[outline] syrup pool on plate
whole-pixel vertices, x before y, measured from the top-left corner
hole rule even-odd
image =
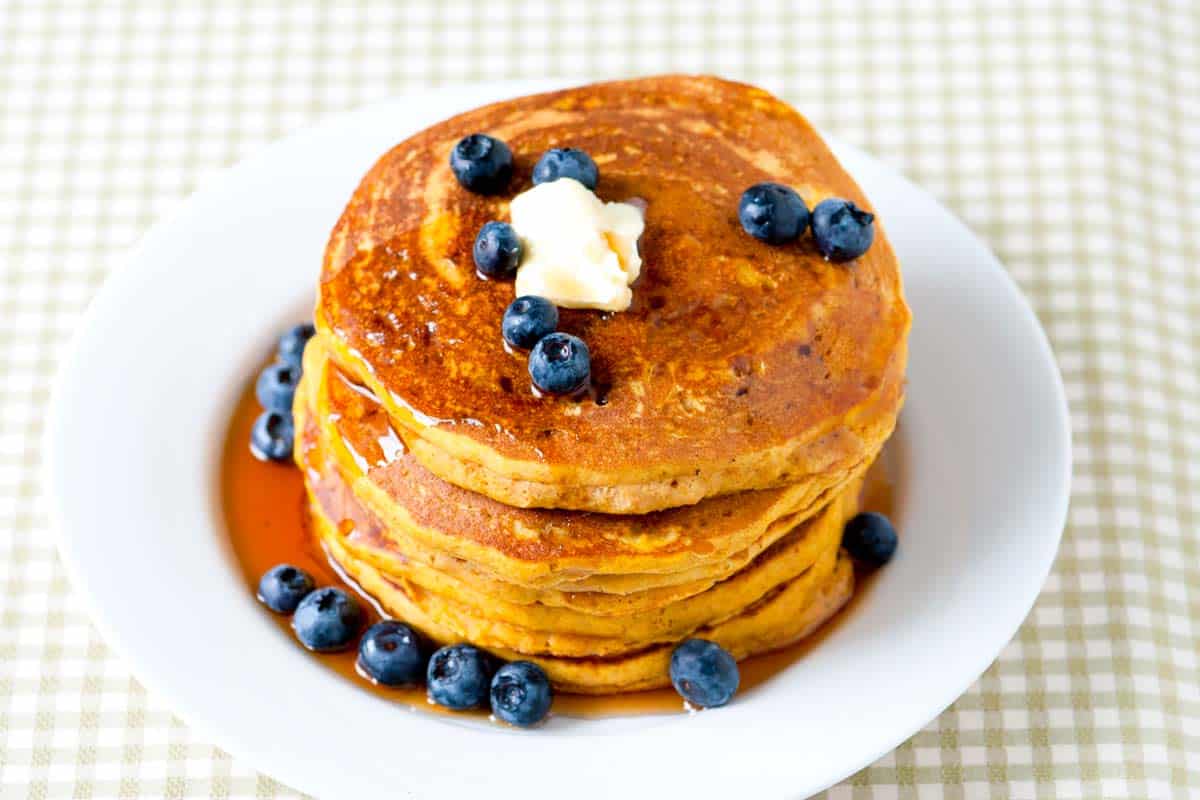
[[[249,592],[255,593],[260,576],[275,564],[288,563],[307,571],[319,586],[340,586],[360,596],[369,626],[384,616],[374,601],[334,567],[310,531],[302,475],[293,464],[260,461],[253,456],[248,445],[252,424],[261,411],[251,385],[240,397],[226,434],[221,461],[222,505],[227,532]],[[684,713],[683,701],[671,688],[606,696],[555,694],[552,714],[588,717],[639,714]],[[815,647],[870,593],[871,575],[859,573],[852,598],[843,610],[809,637],[776,652],[748,659],[739,664],[741,679],[739,693],[749,691],[766,682]],[[375,685],[357,669],[357,648],[326,654],[309,652],[296,642],[297,657],[314,657],[349,681],[392,702],[441,714],[460,714],[428,702],[424,687],[392,688]],[[897,511],[898,437],[894,438],[868,474],[863,491],[863,509],[881,512],[894,519]],[[293,639],[288,617],[262,609]],[[483,717],[487,711],[468,712]]]

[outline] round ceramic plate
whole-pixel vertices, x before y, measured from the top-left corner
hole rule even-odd
[[[219,176],[148,233],[90,307],[55,388],[46,434],[47,485],[63,558],[106,639],[123,654],[140,680],[207,737],[287,784],[324,797],[457,797],[472,789],[493,797],[609,797],[634,790],[638,795],[796,797],[820,790],[880,757],[938,714],[976,679],[1013,635],[1033,604],[1051,565],[1065,520],[1070,472],[1069,427],[1063,389],[1050,349],[1029,306],[986,247],[931,197],[870,157],[844,144],[833,147],[877,207],[902,262],[913,317],[907,405],[902,416],[901,549],[861,603],[811,652],[767,683],[741,695],[727,708],[697,714],[600,719],[555,718],[545,728],[521,733],[481,721],[415,713],[361,690],[305,656],[247,592],[222,530],[217,471],[223,437],[236,396],[282,329],[309,311],[326,237],[362,174],[384,150],[430,123],[481,104],[546,86],[491,84],[414,95],[339,117],[268,148]]]

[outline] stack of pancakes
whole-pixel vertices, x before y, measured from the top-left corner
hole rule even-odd
[[[297,459],[305,473],[315,531],[332,559],[386,610],[440,643],[468,641],[507,659],[535,660],[563,692],[606,693],[666,685],[672,647],[692,636],[715,640],[739,658],[784,646],[807,634],[844,604],[853,590],[853,569],[839,547],[843,523],[857,511],[862,477],[893,430],[902,399],[909,315],[894,254],[880,229],[869,253],[847,266],[822,261],[810,239],[773,247],[744,234],[736,217],[741,190],[765,179],[792,185],[811,206],[830,195],[871,207],[805,120],[782,102],[755,88],[708,78],[670,76],[596,85],[499,103],[441,122],[393,148],[366,175],[335,228],[326,252],[316,316],[296,403]],[[583,337],[592,354],[592,390],[581,398],[538,397],[531,389],[524,355],[505,349],[499,322],[513,295],[512,282],[481,280],[474,272],[470,246],[485,221],[508,218],[508,200],[529,187],[531,166],[546,149],[563,146],[585,149],[599,165],[601,199],[644,201],[643,270],[627,312],[562,310],[559,329]],[[515,173],[507,193],[481,197],[458,186],[446,157],[459,138],[479,130],[501,139],[514,151]]]

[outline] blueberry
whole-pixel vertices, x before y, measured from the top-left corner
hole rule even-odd
[[[532,726],[542,720],[550,709],[552,698],[551,686],[545,672],[536,664],[526,661],[507,663],[498,670],[492,680],[490,694],[492,712],[498,718],[510,724],[522,727]]]
[[[493,194],[502,190],[513,173],[513,159],[511,151],[503,141],[481,133],[475,133],[460,140],[451,152],[449,161],[451,168],[460,184],[470,191],[482,194]]]
[[[310,593],[300,602],[293,616],[292,625],[296,636],[305,647],[318,652],[330,652],[344,649],[351,645],[363,622],[363,612],[357,601],[340,588],[324,587]]]
[[[669,672],[672,683],[678,693],[691,705],[706,708],[713,708],[725,705],[733,696],[739,686],[739,671],[736,661],[730,653],[715,643],[701,639],[689,639],[680,644],[672,653]]]
[[[260,404],[264,409],[290,412],[297,385],[301,372],[298,365],[285,362],[277,362],[268,366],[261,372],[256,384],[256,396]]]
[[[284,614],[291,614],[305,596],[315,589],[314,580],[307,572],[288,564],[279,564],[264,573],[258,585],[257,598],[271,610]]]
[[[765,182],[756,184],[744,191],[739,202],[739,219],[745,231],[756,238],[771,244],[779,244],[791,241],[803,233],[809,222],[809,211],[802,198],[791,188],[777,183]]]
[[[536,388],[548,394],[561,395],[571,394],[586,386],[590,375],[590,356],[587,345],[580,338],[564,333],[550,333],[539,340],[530,352],[528,368],[530,376]]]
[[[502,321],[502,336],[511,347],[529,350],[541,339],[555,330],[558,324],[559,316],[556,306],[544,298],[536,296],[522,296],[513,301],[505,311]]]
[[[532,180],[535,185],[556,180],[560,178],[571,178],[577,180],[590,190],[594,190],[598,182],[598,169],[593,159],[584,151],[573,148],[554,148],[543,154],[533,169]]]
[[[435,703],[454,710],[461,710],[480,707],[487,701],[491,672],[490,658],[484,652],[470,645],[461,644],[441,648],[435,652],[429,661],[427,671],[428,695]]]
[[[829,198],[818,203],[812,214],[813,235],[819,252],[829,261],[843,262],[855,259],[867,252],[873,241],[874,233],[874,214],[860,209],[852,202],[837,198]]]
[[[506,278],[515,274],[521,259],[522,248],[520,240],[510,224],[491,220],[483,226],[476,237],[473,248],[473,256],[476,267],[482,275],[493,278]]]
[[[252,453],[260,460],[281,462],[290,460],[293,452],[294,426],[290,411],[266,410],[257,418],[252,428],[250,445]]]
[[[278,345],[278,356],[281,361],[298,366],[300,365],[306,344],[315,334],[315,327],[310,323],[302,323],[290,329],[281,336]]]
[[[876,566],[881,566],[891,560],[898,546],[898,536],[893,524],[886,516],[875,512],[865,512],[857,515],[845,525],[842,543],[851,556],[860,561]]]
[[[419,685],[424,677],[426,665],[420,638],[408,625],[396,621],[386,620],[377,623],[369,628],[360,641],[358,653],[358,664],[374,681],[385,686]]]

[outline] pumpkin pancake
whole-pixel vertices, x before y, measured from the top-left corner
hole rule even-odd
[[[770,180],[792,185],[811,207],[828,196],[844,197],[869,210],[870,204],[808,123],[789,106],[757,88],[706,77],[665,76],[581,87],[489,105],[434,125],[391,149],[366,175],[334,229],[326,251],[316,312],[319,342],[343,373],[378,397],[406,450],[427,473],[510,506],[589,510],[613,514],[646,513],[737,492],[783,487],[813,501],[847,482],[872,459],[893,429],[902,400],[909,314],[894,253],[879,225],[868,253],[848,265],[823,261],[808,234],[783,247],[765,244],[742,231],[737,218],[738,197],[750,184]],[[509,199],[530,186],[530,167],[543,152],[556,145],[582,148],[599,164],[601,199],[645,201],[645,230],[638,244],[643,263],[629,310],[613,313],[563,309],[559,328],[586,340],[592,356],[593,396],[582,401],[534,396],[522,356],[505,351],[499,332],[501,315],[513,298],[512,283],[476,278],[470,253],[476,232],[489,219],[507,219]],[[505,193],[474,195],[457,184],[446,158],[458,139],[479,130],[503,139],[514,153],[515,173]],[[555,574],[575,568],[565,549],[531,559]],[[707,556],[680,544],[670,570]],[[525,547],[557,548],[556,541],[537,528]],[[597,550],[588,556],[628,573],[628,565]]]
[[[436,552],[410,537],[389,535],[380,519],[360,503],[318,433],[317,418],[327,421],[322,429],[345,429],[349,421],[364,418],[335,412],[310,413],[311,386],[342,386],[353,396],[372,402],[323,369],[316,349],[305,356],[307,368],[295,412],[304,432],[298,458],[309,485],[309,504],[314,529],[330,556],[388,611],[446,641],[469,641],[498,653],[511,653],[580,667],[581,661],[604,661],[603,676],[647,669],[655,661],[650,655],[700,631],[719,630],[724,622],[741,618],[776,595],[784,595],[799,614],[818,597],[818,589],[834,579],[843,522],[858,509],[859,480],[807,520],[769,543],[757,544],[748,560],[728,560],[729,570],[677,592],[675,586],[614,595],[597,591],[565,592],[558,589],[514,586],[480,572],[458,558]],[[378,431],[365,426],[354,435],[360,449]],[[508,509],[511,513],[556,515],[570,513]],[[574,679],[592,683],[610,678],[584,678],[581,673]],[[772,625],[790,625],[772,616]],[[465,491],[446,485],[446,491]]]
[[[868,464],[855,469],[846,482],[827,488],[814,499],[806,489],[789,487],[714,498],[692,506],[637,516],[513,508],[446,483],[424,469],[400,441],[383,410],[368,391],[344,379],[315,341],[305,352],[305,368],[295,411],[302,442],[297,451],[312,493],[328,510],[356,523],[346,542],[379,559],[397,553],[424,563],[522,603],[521,596],[536,595],[539,602],[581,608],[591,614],[610,613],[698,593],[741,568],[828,505],[831,499],[857,489]],[[360,521],[353,512],[361,506],[373,519]],[[595,593],[626,596],[622,598],[589,597]],[[543,589],[558,590],[548,598]]]
[[[811,579],[808,572],[782,585],[736,615],[694,631],[693,635],[717,642],[737,659],[781,649],[812,632],[844,605],[853,593],[854,573],[848,557],[839,552],[830,573],[819,581]],[[674,643],[652,645],[635,652],[608,656],[568,657],[529,653],[502,647],[489,648],[496,656],[508,660],[529,660],[541,665],[558,691],[588,694],[607,694],[669,686],[669,662]],[[350,578],[377,600],[388,613],[411,624],[436,643],[449,643],[470,640],[456,626],[427,613],[409,584],[392,579],[370,564],[358,559],[344,549],[338,538],[318,522],[316,527],[328,552]]]
[[[819,582],[833,571],[845,519],[857,510],[857,498],[845,496],[761,553],[745,567],[693,595],[677,599],[659,594],[660,604],[644,604],[625,613],[597,615],[558,604],[542,604],[536,594],[522,602],[506,599],[493,583],[482,584],[427,565],[421,558],[348,541],[352,532],[379,524],[367,510],[352,507],[353,499],[343,494],[341,503],[330,502],[330,495],[310,495],[310,509],[315,528],[328,547],[333,540],[350,560],[371,566],[407,595],[409,601],[421,607],[425,615],[458,632],[459,638],[490,648],[507,648],[530,654],[573,656],[604,656],[640,650],[652,644],[676,642],[700,628],[736,615],[782,585],[808,574],[808,581]]]

